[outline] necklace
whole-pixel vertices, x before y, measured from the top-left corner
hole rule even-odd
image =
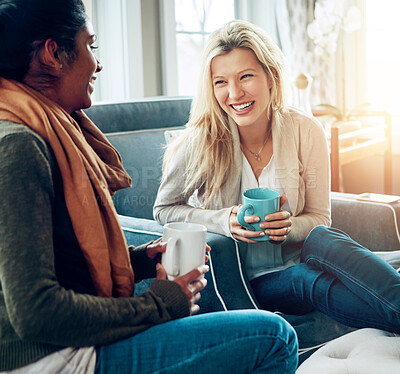
[[[269,131],[268,134],[264,142],[259,151],[255,153],[256,152],[251,151],[247,146],[241,143],[240,145],[244,147],[248,151],[259,161],[261,161],[261,157],[260,154],[264,148],[269,138]]]

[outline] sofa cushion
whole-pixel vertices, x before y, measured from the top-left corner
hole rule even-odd
[[[391,251],[400,249],[400,236],[399,232],[400,214],[400,202],[389,203],[382,203],[370,201],[363,201],[357,200],[357,195],[345,193],[339,193],[331,192],[332,218],[332,226],[346,232],[351,238],[373,251]]]
[[[392,333],[380,330],[365,328],[347,334],[334,340],[318,350],[309,358],[301,364],[295,374],[342,374],[344,373],[351,374],[399,373],[400,369],[400,336]]]
[[[97,103],[84,111],[98,127],[105,133],[130,131],[146,129],[154,129],[166,127],[184,126],[188,119],[192,100],[190,97],[155,97],[151,98],[147,98],[136,101],[111,103]]]
[[[132,187],[118,191],[113,198],[116,209],[118,214],[134,217],[152,219],[153,217],[153,206],[161,180],[162,160],[165,148],[165,129],[155,129],[153,130],[143,130],[113,133],[107,134],[107,137],[113,146],[117,148],[122,158],[124,167],[132,179]]]

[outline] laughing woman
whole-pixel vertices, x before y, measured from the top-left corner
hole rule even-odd
[[[284,84],[283,56],[280,50],[266,33],[254,25],[241,21],[232,21],[210,35],[204,52],[198,90],[185,131],[168,149],[165,156],[163,178],[154,207],[154,216],[159,222],[186,221],[201,223],[211,231],[227,235],[246,243],[245,269],[255,295],[263,309],[298,315],[317,309],[344,324],[354,327],[371,327],[400,332],[400,275],[385,262],[338,230],[330,228],[329,154],[324,131],[318,122],[304,113],[285,105],[283,92]],[[265,218],[258,231],[247,231],[238,222],[237,214],[242,194],[245,190],[258,187],[273,188],[281,193],[281,209],[276,213],[261,217],[248,217],[247,222],[257,222]],[[258,242],[253,239],[268,235],[274,243],[268,241]]]
[[[123,168],[119,155],[96,126],[80,110],[89,107],[96,79],[103,67],[94,54],[96,37],[80,0],[0,0],[0,372],[15,373],[168,373],[249,372],[294,373],[297,361],[297,339],[293,330],[283,319],[270,313],[220,313],[188,317],[199,310],[197,303],[206,281],[200,278],[207,270],[207,265],[197,268],[173,281],[168,281],[163,266],[154,260],[166,247],[161,241],[128,248],[110,196],[117,190],[130,185],[130,178]],[[144,278],[156,278],[148,291],[134,298],[134,283]]]

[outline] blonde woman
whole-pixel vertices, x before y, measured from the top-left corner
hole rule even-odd
[[[248,243],[245,258],[245,269],[255,295],[263,309],[291,314],[302,314],[316,309],[347,325],[355,327],[375,327],[400,331],[398,320],[400,297],[393,297],[387,287],[379,284],[379,279],[390,279],[394,287],[400,284],[400,277],[393,268],[350,239],[346,234],[330,228],[330,204],[329,157],[326,139],[320,124],[308,115],[285,105],[284,94],[284,70],[282,53],[268,35],[255,25],[242,21],[231,21],[210,36],[204,52],[197,95],[193,102],[191,115],[184,132],[166,151],[163,178],[154,208],[154,217],[162,224],[173,221],[189,221],[204,224],[211,231],[231,236],[236,240]],[[273,188],[281,193],[281,211],[265,216],[266,223],[260,223],[261,231],[247,231],[239,223],[237,217],[242,191],[257,187]],[[253,239],[269,234],[271,241],[258,242]],[[259,222],[261,217],[248,217],[246,222]],[[389,305],[383,306],[379,296],[384,294]],[[356,273],[350,263],[362,263]],[[374,269],[374,276],[370,276],[371,265]],[[360,288],[361,283],[369,286]]]

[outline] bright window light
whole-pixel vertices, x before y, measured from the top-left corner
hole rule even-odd
[[[398,16],[400,13],[400,1],[396,0],[366,0],[366,33],[367,85],[367,100],[375,107],[380,107],[390,110],[395,113],[400,113],[400,49],[399,45],[400,35],[400,25],[398,21]]]
[[[176,35],[177,47],[178,73],[178,89],[179,95],[188,96],[195,96],[198,77],[201,54],[208,36],[211,32],[220,27],[226,22],[235,18],[234,4],[234,0],[175,0]]]

